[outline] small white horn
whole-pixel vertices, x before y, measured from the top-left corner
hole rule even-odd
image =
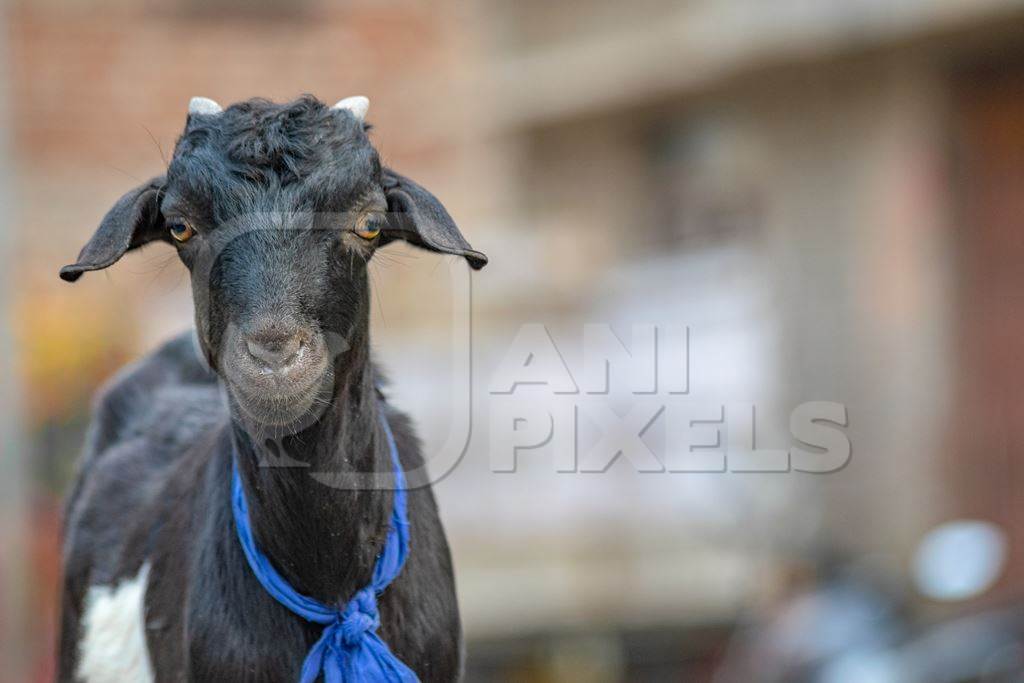
[[[210,99],[203,97],[194,97],[190,100],[188,114],[213,115],[218,114],[223,111],[222,107],[216,102]]]
[[[347,110],[351,112],[359,122],[363,122],[368,111],[369,103],[369,99],[364,96],[350,96],[339,101],[331,108],[337,110]]]

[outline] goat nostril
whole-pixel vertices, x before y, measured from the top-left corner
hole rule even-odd
[[[246,341],[246,348],[251,356],[272,369],[280,369],[289,364],[301,348],[302,342],[299,335],[291,335],[260,338],[253,338]]]

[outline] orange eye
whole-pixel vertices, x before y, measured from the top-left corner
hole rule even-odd
[[[377,237],[381,232],[380,221],[373,218],[368,218],[361,221],[354,231],[356,235],[366,240],[371,240]]]
[[[194,229],[187,223],[182,221],[182,222],[169,223],[169,230],[172,238],[181,243],[187,242],[195,233]]]

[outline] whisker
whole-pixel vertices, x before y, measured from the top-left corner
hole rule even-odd
[[[376,283],[374,264],[371,262],[367,270],[371,282],[372,288],[371,295],[375,301],[383,325],[386,327],[387,323],[382,304],[382,294]]]
[[[148,127],[142,124],[143,129],[146,131],[150,138],[157,148],[162,161],[165,166],[169,165],[169,163],[162,148],[162,147],[157,139]]]
[[[134,181],[140,183],[145,181],[134,174],[127,171],[119,167],[115,166],[111,164],[104,164],[104,166],[120,173],[124,175]]]

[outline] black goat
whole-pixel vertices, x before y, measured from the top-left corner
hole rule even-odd
[[[127,193],[109,211],[75,263],[60,270],[65,281],[114,264],[126,251],[157,240],[173,245],[191,274],[197,332],[174,340],[114,378],[98,398],[77,481],[67,501],[59,677],[63,681],[293,681],[322,627],[295,616],[266,593],[245,562],[233,521],[229,493],[234,449],[258,545],[295,589],[325,604],[343,604],[368,583],[386,533],[394,494],[388,487],[341,486],[313,473],[347,476],[391,472],[389,454],[377,426],[384,411],[406,471],[423,466],[418,443],[407,418],[385,404],[369,351],[367,263],[376,249],[398,238],[434,251],[463,256],[477,269],[487,257],[471,249],[437,199],[416,184],[382,166],[363,125],[366,98],[349,98],[331,108],[309,96],[285,105],[253,99],[224,108],[196,97],[166,173]],[[402,573],[380,597],[381,636],[395,655],[425,681],[452,681],[461,672],[461,633],[449,550],[429,485],[408,491],[411,551]]]

